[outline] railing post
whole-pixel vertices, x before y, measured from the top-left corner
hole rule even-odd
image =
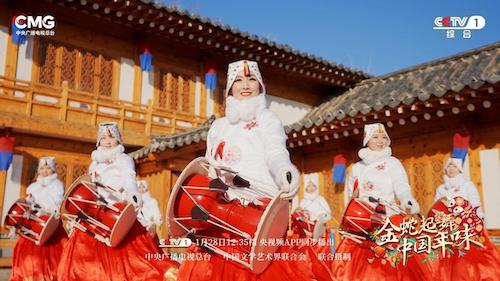
[[[62,82],[62,91],[60,101],[60,109],[59,120],[64,121],[66,121],[67,114],[68,94],[68,83],[66,80]]]
[[[93,99],[92,109],[91,107],[92,112],[91,125],[96,126],[97,124],[98,107],[98,103],[96,99]]]
[[[175,133],[176,131],[176,123],[177,119],[175,115],[175,113],[173,118],[171,118],[172,123],[171,128],[171,133]]]
[[[151,135],[152,127],[152,116],[153,110],[152,101],[153,100],[149,99],[147,105],[147,110],[145,118],[146,120],[145,129],[145,133],[148,137],[149,136]]]
[[[124,126],[125,110],[125,105],[123,104],[121,104],[120,114],[119,127],[120,131],[123,131],[124,130]]]
[[[33,88],[31,88],[26,94],[26,103],[27,101],[26,108],[26,116],[30,117],[32,113],[33,99]]]

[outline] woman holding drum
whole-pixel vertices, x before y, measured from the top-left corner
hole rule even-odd
[[[332,270],[337,280],[361,280],[365,278],[385,280],[424,280],[432,274],[430,268],[423,268],[414,260],[410,260],[404,269],[398,266],[393,267],[384,259],[373,259],[374,254],[373,247],[378,246],[369,240],[370,234],[374,231],[376,226],[382,226],[386,218],[402,213],[417,214],[420,210],[418,202],[413,197],[405,170],[400,161],[392,155],[390,146],[391,141],[383,125],[378,123],[365,125],[363,143],[365,147],[359,150],[358,154],[361,160],[353,165],[348,181],[347,188],[348,195],[351,200],[345,212],[341,227],[344,232],[344,238],[336,249],[337,254],[350,253],[350,259],[333,262]],[[396,205],[396,197],[401,205]],[[357,217],[363,213],[365,217]]]
[[[468,223],[472,233],[476,233],[483,247],[471,243],[470,249],[458,248],[454,248],[455,252],[447,257],[441,257],[439,261],[439,273],[442,280],[498,280],[500,277],[500,254],[495,245],[489,238],[484,226],[484,214],[481,208],[481,203],[479,193],[473,182],[466,178],[463,173],[462,164],[462,160],[455,158],[449,158],[444,165],[444,183],[437,188],[435,196],[435,203],[428,216],[436,216],[440,211],[453,216],[456,219],[463,220],[463,223]],[[463,219],[462,213],[467,213],[467,219]]]
[[[226,116],[215,121],[209,130],[205,158],[198,158],[189,164],[181,175],[170,197],[168,211],[169,229],[174,237],[187,233],[195,241],[203,236],[219,237],[227,241],[233,238],[237,241],[250,241],[255,238],[257,245],[251,248],[245,245],[223,246],[205,243],[203,247],[191,246],[189,253],[211,253],[209,260],[185,260],[179,270],[179,280],[311,280],[312,274],[305,266],[291,260],[277,260],[262,262],[256,259],[273,257],[275,253],[283,253],[291,250],[287,247],[273,248],[262,246],[260,238],[279,237],[284,238],[288,222],[288,202],[298,191],[300,174],[290,160],[286,145],[286,137],[282,124],[276,115],[266,108],[266,89],[257,62],[242,60],[229,64],[226,91]],[[241,254],[244,252],[250,256],[255,255],[254,259],[237,258],[229,259],[222,255]],[[190,176],[191,171],[196,173]]]
[[[304,214],[299,217],[304,220],[310,225],[307,229],[311,236],[315,239],[319,238],[320,236],[324,236],[328,232],[325,228],[326,223],[331,219],[331,210],[329,205],[325,198],[319,193],[319,189],[317,185],[310,180],[308,180],[305,187],[304,198],[300,202],[298,212]]]
[[[10,280],[14,281],[21,280],[57,280],[57,269],[61,256],[63,246],[67,239],[66,234],[59,222],[59,207],[63,199],[64,190],[63,183],[57,178],[56,167],[56,163],[54,157],[42,157],[39,161],[37,172],[38,176],[35,182],[28,186],[26,194],[26,199],[19,199],[11,208],[5,220],[5,224],[17,229],[20,235],[14,248],[12,270]]]
[[[97,149],[92,152],[92,161],[89,170],[91,176],[83,176],[77,180],[67,192],[62,207],[62,214],[73,226],[72,233],[63,251],[62,259],[58,270],[59,280],[101,280],[105,281],[120,280],[165,280],[169,275],[174,281],[178,265],[162,254],[157,245],[149,233],[137,220],[137,212],[141,204],[141,198],[136,183],[134,162],[124,151],[123,142],[115,122],[100,123],[96,142]]]

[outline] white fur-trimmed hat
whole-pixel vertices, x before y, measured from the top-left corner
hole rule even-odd
[[[55,158],[50,156],[45,156],[47,157],[42,157],[39,159],[38,168],[36,169],[39,169],[44,166],[46,165],[47,166],[53,171],[56,172],[56,165]]]
[[[238,74],[242,72],[246,75],[255,75],[260,84],[262,88],[262,92],[259,94],[265,94],[266,92],[265,86],[258,66],[257,62],[248,60],[239,60],[228,65],[227,82],[225,91],[225,95],[227,96]]]
[[[456,166],[460,173],[463,173],[463,169],[462,167],[463,163],[461,159],[455,158],[448,158],[443,168],[445,175],[446,173],[446,169],[447,169],[449,165],[454,164]]]
[[[121,144],[123,144],[123,142],[116,122],[103,122],[99,124],[96,146],[98,147],[99,145],[100,140],[107,134],[108,134],[114,138]]]
[[[391,142],[390,138],[383,124],[379,123],[375,123],[371,124],[368,124],[364,126],[364,131],[363,146],[366,146],[369,141],[377,131],[378,132],[384,133],[388,140],[388,146],[390,146]]]

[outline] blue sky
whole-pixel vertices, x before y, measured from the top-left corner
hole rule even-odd
[[[232,1],[220,0],[163,0],[165,4],[172,5],[232,26],[253,34],[258,35],[341,64],[368,72],[375,75],[380,75],[495,42],[500,41],[500,1],[496,0],[453,1],[449,0],[432,1],[428,0],[416,1],[358,1],[316,0],[303,1],[291,0],[287,1],[277,0]],[[471,39],[463,39],[461,31],[456,31],[456,38],[448,39],[444,30],[433,30],[434,19],[439,16],[470,16],[479,15],[486,19],[486,27],[481,30],[473,30]]]

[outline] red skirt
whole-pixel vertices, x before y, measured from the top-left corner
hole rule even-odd
[[[20,235],[16,243],[13,254],[12,270],[10,279],[11,281],[32,280],[58,280],[57,275],[57,271],[61,256],[64,244],[66,243],[67,239],[66,233],[63,228],[59,224],[59,227],[50,239],[43,245],[39,246]]]
[[[333,259],[331,251],[331,245],[329,242],[330,231],[328,229],[324,234],[312,243],[312,239],[299,234],[300,235],[295,234],[289,238],[298,239],[305,239],[307,243],[304,245],[294,248],[294,250],[298,251],[306,255],[306,264],[311,272],[312,272],[315,280],[323,281],[332,280],[333,278],[333,274],[331,271],[331,263]]]
[[[117,247],[111,248],[98,241],[88,234],[78,230],[73,233],[64,248],[60,264],[58,270],[59,280],[65,281],[69,280],[80,281],[133,281],[146,280],[156,281],[165,280],[168,275],[175,275],[178,266],[177,262],[173,261],[161,251],[148,232],[137,220],[130,231],[121,243]]]
[[[374,257],[374,252],[371,248],[363,246],[349,239],[342,239],[336,250],[336,254],[343,258],[335,259],[332,263],[332,272],[334,276],[334,280],[408,280],[438,280],[432,263],[422,263],[423,255],[415,255],[408,258],[406,266],[397,262],[392,263],[386,259],[379,259]]]
[[[228,260],[217,254],[213,254],[209,255],[203,250],[196,246],[192,246],[187,253],[203,253],[203,256],[207,256],[210,258],[195,260],[185,260],[181,265],[178,276],[178,281],[210,281],[214,280],[221,281],[265,281],[263,280],[273,281],[315,280],[314,274],[310,269],[306,261],[300,258],[306,258],[301,252],[287,246],[281,246],[277,252],[282,256],[288,255],[289,259],[285,260],[273,260],[263,273],[257,275],[247,268],[233,261]],[[296,256],[297,259],[291,258]]]
[[[463,250],[461,254],[454,248],[454,254],[444,258],[440,258],[439,263],[439,271],[442,278],[441,280],[448,280],[452,281],[461,280],[473,281],[486,280],[500,280],[500,254],[494,243],[492,243],[487,234],[483,232],[484,241],[483,244],[486,248],[482,248],[472,245],[469,251]]]

